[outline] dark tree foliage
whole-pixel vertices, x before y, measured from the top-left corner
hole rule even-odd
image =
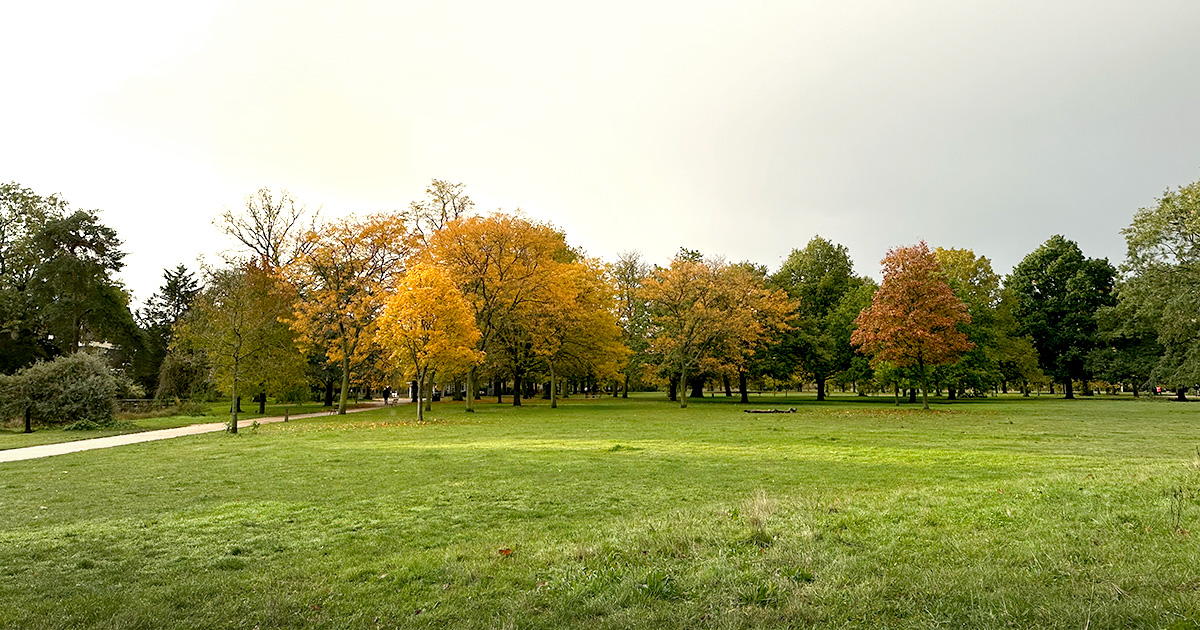
[[[1065,388],[1065,398],[1073,398],[1073,380],[1088,378],[1086,358],[1101,342],[1097,332],[1097,313],[1099,309],[1115,304],[1113,289],[1116,271],[1106,259],[1086,258],[1076,243],[1056,234],[1036,250],[1025,257],[1008,278],[1006,285],[1015,295],[1014,315],[1021,326],[1021,333],[1030,336],[1037,351],[1042,369]]]
[[[67,203],[57,196],[42,197],[14,183],[0,185],[0,334],[0,370],[10,373],[39,360],[74,352],[92,343],[113,344],[112,355],[123,359],[136,352],[142,341],[130,312],[128,295],[113,275],[123,267],[121,243],[114,231],[100,223],[97,211],[70,210]]]
[[[175,325],[186,313],[201,289],[197,278],[182,264],[172,269],[165,269],[163,273],[164,284],[147,301],[144,307],[136,312],[137,322],[145,341],[143,350],[135,358],[132,372],[135,378],[148,392],[161,388],[161,372],[164,360],[167,356]]]
[[[770,358],[761,360],[768,373],[786,378],[798,367],[811,375],[817,386],[817,400],[824,400],[827,380],[839,372],[850,368],[855,354],[849,340],[858,313],[870,304],[871,295],[876,287],[870,280],[855,276],[847,248],[816,236],[803,249],[793,250],[781,267],[770,279],[771,288],[783,289],[798,305],[796,319],[790,323],[792,327],[769,351]]]
[[[1200,310],[1200,212],[1200,181],[1163,193],[1154,206],[1137,210],[1131,225],[1123,230],[1128,246],[1127,261],[1123,268],[1127,276],[1119,290],[1121,307],[1136,317],[1133,321],[1151,329],[1161,350],[1151,373],[1155,381],[1176,389],[1179,398],[1183,400],[1186,389],[1200,382],[1200,324],[1197,315]]]

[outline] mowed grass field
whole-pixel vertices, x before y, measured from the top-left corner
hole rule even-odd
[[[207,423],[229,421],[229,401],[214,403],[205,403],[202,415],[177,415],[157,417],[143,417],[149,414],[118,414],[118,423],[110,428],[90,430],[64,430],[59,428],[37,427],[34,432],[26,434],[19,420],[7,426],[0,426],[0,450],[72,441]],[[244,413],[239,413],[239,427],[251,425],[254,420],[262,417],[281,416],[286,412],[292,415],[323,413],[329,410],[320,403],[274,403],[266,405],[264,414],[258,414],[258,404],[243,402]],[[349,407],[357,407],[354,402]]]
[[[0,628],[628,628],[874,627],[897,628],[1196,628],[1200,617],[1200,404],[1096,397],[1074,401],[1013,397],[935,406],[933,411],[847,397],[824,403],[766,396],[751,407],[797,407],[795,414],[751,415],[722,398],[693,402],[687,410],[660,399],[568,399],[554,411],[538,400],[518,409],[488,402],[469,415],[457,403],[440,403],[427,424],[414,425],[411,406],[265,426],[237,437],[213,434],[0,465]]]

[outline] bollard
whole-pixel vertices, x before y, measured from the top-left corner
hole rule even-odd
[[[284,418],[284,422],[288,422],[289,420],[289,409],[285,408]]]

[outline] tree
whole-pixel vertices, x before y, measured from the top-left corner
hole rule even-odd
[[[747,381],[752,370],[756,369],[760,355],[782,335],[792,330],[787,321],[793,320],[797,305],[783,290],[772,290],[767,288],[767,268],[748,262],[742,262],[726,266],[719,275],[724,289],[727,293],[730,311],[750,314],[751,325],[730,329],[724,337],[724,346],[715,357],[726,373],[737,375],[740,403],[749,403]]]
[[[1200,382],[1200,327],[1196,315],[1200,310],[1200,295],[1195,288],[1200,285],[1200,180],[1172,191],[1167,189],[1154,206],[1137,210],[1130,226],[1122,230],[1127,242],[1128,256],[1123,268],[1125,279],[1118,291],[1121,310],[1129,311],[1130,321],[1151,328],[1161,351],[1152,371],[1153,378],[1175,388],[1179,399],[1184,399],[1187,387]]]
[[[452,183],[446,180],[433,179],[427,188],[425,200],[411,202],[409,208],[404,214],[405,221],[416,241],[422,246],[427,246],[431,235],[445,227],[449,223],[472,213],[474,208],[474,202],[464,193],[465,185],[461,183]]]
[[[687,380],[706,363],[729,366],[743,370],[746,358],[760,343],[781,311],[786,310],[786,296],[781,292],[770,292],[741,268],[716,260],[703,260],[693,252],[682,250],[665,269],[656,269],[643,283],[643,296],[650,306],[650,352],[657,356],[668,374],[678,375],[678,383],[686,389],[679,398],[682,407],[687,408]]]
[[[484,355],[475,349],[480,336],[468,303],[445,271],[431,264],[419,263],[410,268],[398,284],[395,294],[387,300],[380,323],[379,338],[390,359],[416,378],[418,385],[417,415],[420,422],[424,420],[424,398],[428,381],[437,372],[464,369],[481,361]]]
[[[1029,336],[1038,352],[1041,366],[1051,377],[1063,384],[1066,399],[1073,399],[1073,380],[1087,378],[1086,357],[1098,344],[1096,314],[1099,308],[1115,304],[1113,289],[1115,270],[1106,259],[1086,259],[1076,243],[1056,234],[1022,260],[1013,271],[1005,284],[1015,295],[1013,314],[1021,325],[1021,333]]]
[[[302,376],[304,359],[296,347],[294,332],[283,320],[291,314],[292,297],[288,287],[261,265],[260,260],[238,266],[210,271],[204,290],[181,321],[173,348],[203,352],[212,368],[214,380],[231,396],[230,433],[238,432],[238,398],[245,394],[284,389]]]
[[[149,390],[160,388],[161,369],[169,348],[176,324],[185,314],[200,291],[200,285],[196,278],[183,264],[171,269],[164,269],[163,274],[164,282],[155,294],[150,297],[143,308],[138,310],[135,317],[145,341],[143,351],[135,361],[135,372],[138,381]]]
[[[340,364],[342,381],[338,409],[339,414],[345,414],[352,367],[369,354],[377,319],[382,310],[387,291],[403,272],[405,260],[409,252],[404,224],[400,216],[393,214],[375,214],[364,219],[344,218],[307,234],[305,250],[286,269],[286,275],[294,286],[298,296],[294,314],[287,318],[298,334],[300,344],[307,351],[321,347],[330,361]]]
[[[591,375],[601,379],[616,375],[624,364],[629,351],[622,341],[622,330],[617,322],[615,300],[609,278],[605,277],[604,265],[596,259],[582,259],[562,266],[558,276],[561,281],[555,288],[561,293],[554,299],[543,302],[536,312],[531,347],[534,354],[545,362],[548,372],[551,406],[557,408],[559,375],[569,371],[583,377]]]
[[[619,254],[617,261],[610,266],[610,273],[615,285],[617,304],[617,320],[622,332],[622,342],[630,350],[627,361],[622,370],[623,381],[622,396],[627,399],[631,381],[639,378],[643,366],[646,362],[649,343],[647,332],[649,325],[649,306],[643,296],[641,289],[642,283],[650,275],[650,266],[643,261],[638,251],[627,251]]]
[[[551,225],[532,221],[519,214],[496,213],[487,217],[467,216],[451,221],[431,235],[424,255],[432,262],[445,268],[468,301],[481,334],[478,349],[486,352],[493,371],[511,370],[515,386],[514,405],[520,404],[520,381],[537,357],[532,349],[534,326],[538,309],[564,300],[560,273],[563,265],[576,257],[566,244],[564,235]],[[467,373],[466,411],[472,412],[478,368],[472,367]]]
[[[791,331],[782,337],[773,351],[780,356],[788,374],[798,366],[811,375],[817,386],[817,401],[825,400],[826,380],[841,371],[850,368],[854,355],[850,340],[853,320],[840,316],[857,304],[859,310],[867,306],[861,287],[874,285],[867,279],[855,276],[847,248],[816,236],[802,249],[792,251],[779,270],[771,276],[771,286],[785,290],[798,305]],[[842,304],[849,298],[854,304]]]
[[[277,193],[265,187],[245,197],[243,211],[237,212],[225,207],[214,224],[222,231],[237,241],[244,253],[260,260],[271,269],[279,269],[290,264],[312,246],[312,242],[303,238],[305,233],[315,229],[318,213],[314,211],[308,228],[304,224],[308,211],[304,204],[300,203],[286,190],[281,190]]]
[[[852,343],[865,353],[873,356],[873,363],[888,362],[900,367],[915,369],[922,389],[923,408],[928,409],[928,371],[930,367],[954,362],[974,346],[957,326],[971,322],[967,307],[950,288],[934,255],[923,240],[918,245],[891,249],[883,261],[883,283],[873,296],[871,305],[858,316],[856,329],[852,335]]]
[[[121,352],[133,351],[141,341],[128,307],[129,296],[114,276],[123,267],[121,245],[115,231],[100,222],[97,211],[71,210],[66,202],[57,196],[42,197],[14,183],[0,185],[0,333],[0,361],[3,370],[11,372],[37,360],[75,352],[91,342],[116,344]]]

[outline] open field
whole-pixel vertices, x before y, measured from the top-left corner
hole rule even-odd
[[[750,415],[721,398],[696,402],[684,411],[662,400],[569,399],[556,411],[539,401],[519,409],[488,403],[471,416],[453,402],[435,406],[432,423],[414,425],[411,406],[265,426],[239,436],[209,435],[0,465],[0,627],[37,628],[716,627],[912,627],[1195,628],[1200,618],[1200,461],[1200,405],[1125,398],[1069,401],[1005,398],[936,407],[932,412],[846,397],[826,403],[766,396],[759,406],[797,406],[796,414]]]

